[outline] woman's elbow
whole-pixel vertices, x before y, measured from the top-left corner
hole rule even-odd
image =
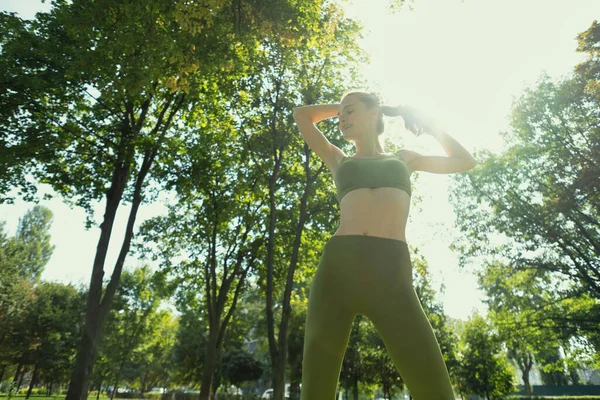
[[[469,171],[473,169],[478,165],[478,161],[476,160],[472,157],[471,157],[465,161],[465,172]]]

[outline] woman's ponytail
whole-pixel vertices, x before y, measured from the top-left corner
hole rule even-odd
[[[418,117],[415,112],[411,111],[409,107],[398,105],[400,106],[393,106],[383,105],[379,108],[381,108],[382,114],[386,116],[393,117],[401,116],[404,120],[406,129],[419,136],[424,132],[424,128],[422,121],[418,121]]]
[[[382,105],[381,108],[383,115],[391,117],[401,116],[401,107],[403,106],[394,106]]]
[[[342,101],[345,97],[350,95],[357,96],[369,108],[377,107],[380,111],[376,126],[376,131],[378,135],[384,133],[384,125],[383,116],[394,117],[400,116],[404,120],[406,129],[418,136],[420,135],[429,129],[431,124],[428,119],[424,117],[421,113],[411,107],[399,105],[395,106],[383,105],[380,95],[374,92],[356,91],[349,91],[344,94]]]

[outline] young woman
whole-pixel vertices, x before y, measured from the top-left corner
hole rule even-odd
[[[294,118],[305,141],[330,169],[336,187],[341,215],[339,228],[326,244],[310,289],[305,332],[302,378],[301,400],[333,400],[353,320],[357,314],[365,315],[373,322],[412,397],[417,400],[455,400],[448,372],[438,342],[413,287],[411,261],[405,236],[405,229],[409,212],[411,191],[410,173],[420,171],[445,174],[468,171],[476,165],[474,158],[453,138],[413,108],[384,106],[376,94],[363,92],[348,92],[339,104],[305,106],[294,109]],[[426,133],[436,137],[449,156],[425,156],[413,151],[403,149],[393,154],[384,153],[379,139],[384,130],[383,116],[403,116],[406,127],[416,134]],[[356,149],[354,156],[349,157],[330,142],[314,124],[324,119],[338,116],[339,128],[346,140],[354,142]]]

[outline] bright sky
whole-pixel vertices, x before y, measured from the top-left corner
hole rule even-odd
[[[513,98],[518,97],[525,87],[534,83],[543,71],[556,78],[570,73],[574,66],[583,59],[576,51],[576,35],[590,27],[594,15],[600,15],[600,2],[596,0],[526,0],[414,0],[412,12],[407,8],[390,15],[385,6],[388,0],[356,0],[347,4],[348,15],[362,20],[365,27],[364,47],[371,55],[371,63],[363,69],[372,89],[380,91],[391,104],[410,104],[436,118],[469,152],[486,148],[498,152],[503,147],[498,132],[507,129],[507,118]],[[456,256],[448,248],[455,233],[453,226],[454,215],[447,199],[448,176],[424,174],[415,182],[414,194],[424,196],[424,201],[412,210],[411,220],[407,229],[407,239],[410,244],[418,247],[429,263],[436,290],[442,282],[446,287],[442,300],[447,314],[455,318],[466,319],[474,308],[485,314],[486,308],[479,300],[484,295],[477,290],[476,278],[468,271],[459,271]],[[70,209],[58,200],[40,202],[52,210],[55,216],[51,233],[56,249],[42,276],[46,280],[88,284],[99,233],[97,227],[87,232],[84,228],[84,213],[78,209]],[[402,135],[404,147],[428,154],[444,154],[440,145],[430,138],[416,138],[405,133],[398,124],[388,123],[388,130],[393,135]],[[0,0],[0,10],[16,11],[24,18],[32,18],[35,12],[49,9],[49,3],[42,4],[39,0]],[[121,208],[117,220],[107,261],[107,277],[111,271],[122,240],[128,208]],[[13,206],[0,204],[0,220],[7,221],[8,234],[15,234],[18,219],[33,205],[20,202]],[[156,208],[141,206],[138,222],[157,213]],[[104,204],[97,206],[97,218],[101,218]],[[130,257],[126,263],[131,266],[139,263]]]

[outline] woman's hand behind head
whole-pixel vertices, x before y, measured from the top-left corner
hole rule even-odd
[[[430,133],[435,125],[434,121],[415,108],[407,106],[382,106],[381,108],[384,115],[389,116],[401,116],[404,120],[406,129],[418,136],[424,133]]]

